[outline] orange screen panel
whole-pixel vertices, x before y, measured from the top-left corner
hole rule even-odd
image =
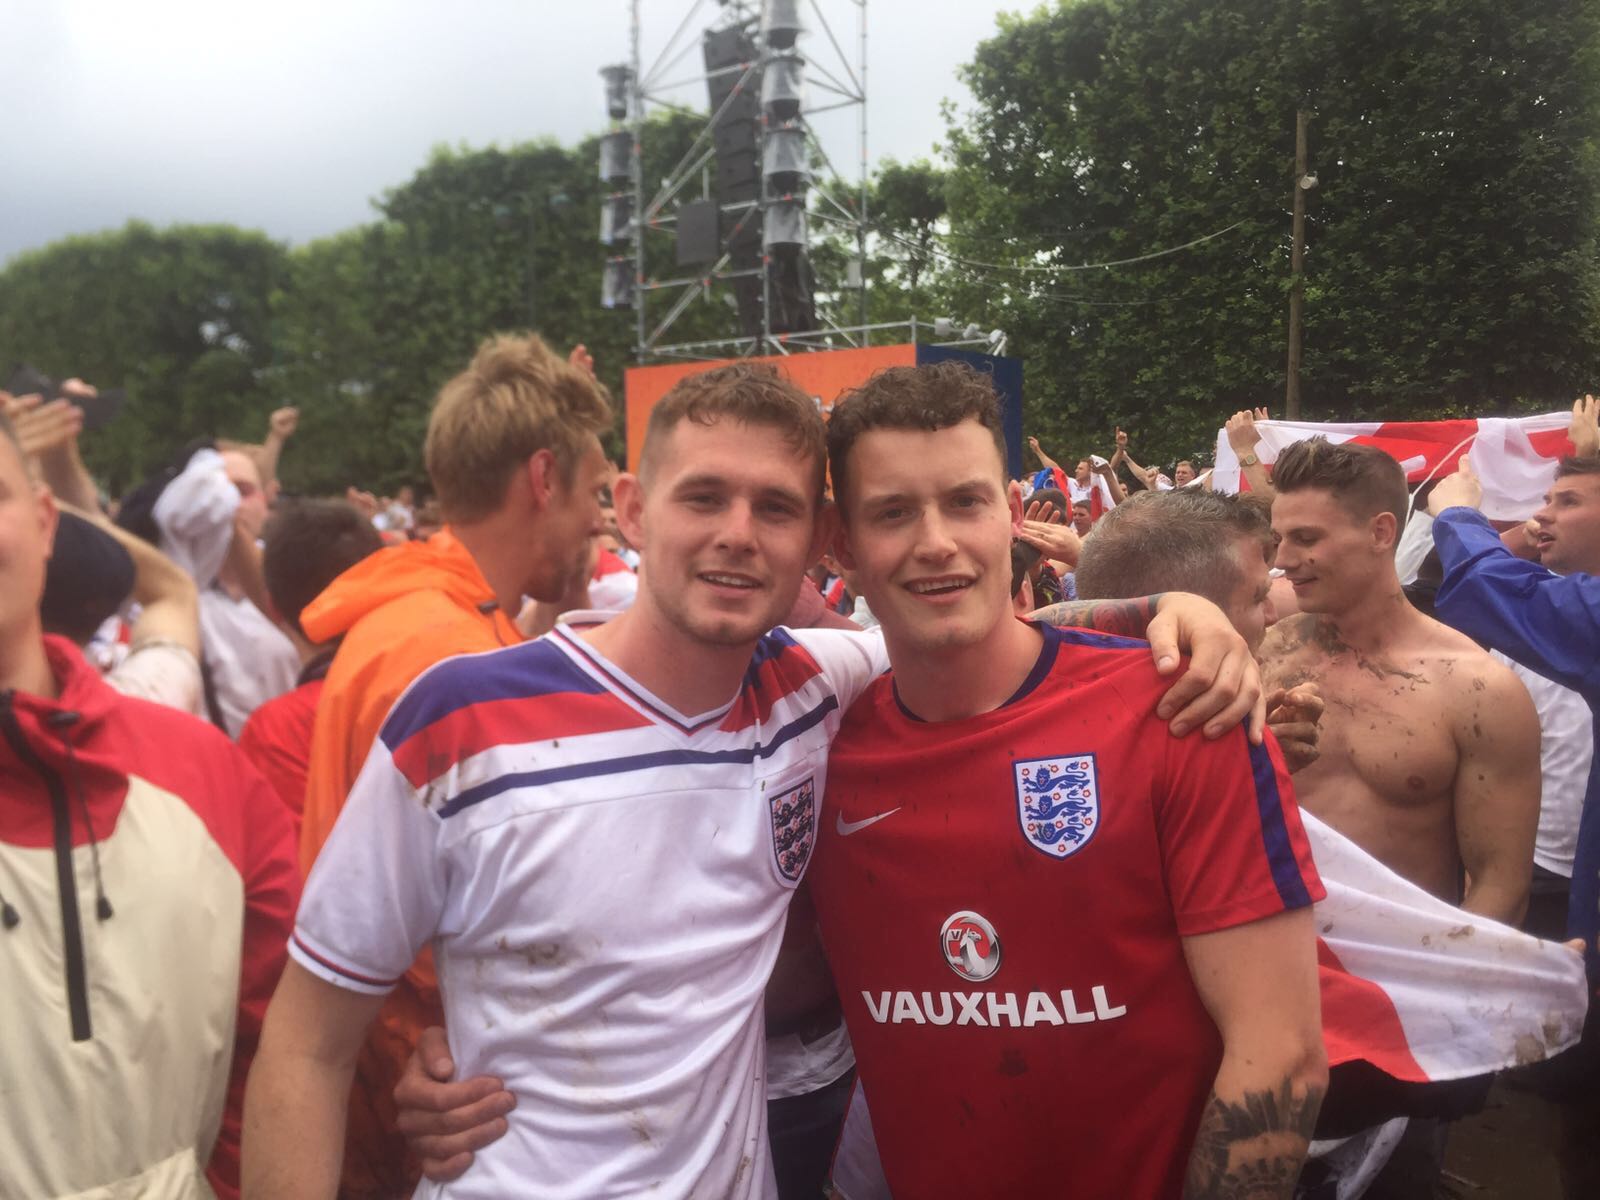
[[[810,352],[745,360],[772,364],[816,399],[825,416],[840,395],[866,381],[875,372],[885,367],[916,365],[916,346],[909,344],[895,346]],[[630,368],[625,373],[626,433],[629,470],[636,470],[649,416],[655,404],[682,378],[739,360],[719,360]]]

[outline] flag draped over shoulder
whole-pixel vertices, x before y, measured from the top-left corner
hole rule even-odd
[[[1525,519],[1540,507],[1543,495],[1553,481],[1558,458],[1574,452],[1566,431],[1572,418],[1568,412],[1516,418],[1484,418],[1437,421],[1328,424],[1267,420],[1255,423],[1262,436],[1256,452],[1263,464],[1271,464],[1288,444],[1319,435],[1334,443],[1351,442],[1379,447],[1402,464],[1412,487],[1452,472],[1460,455],[1467,454],[1484,487],[1483,512],[1492,519]],[[1242,472],[1224,431],[1219,430],[1212,487],[1221,492],[1239,492]]]

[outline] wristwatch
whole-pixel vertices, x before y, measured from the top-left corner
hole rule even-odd
[[[1254,453],[1252,453],[1239,460],[1239,464],[1241,468],[1247,468],[1259,464],[1260,460]]]

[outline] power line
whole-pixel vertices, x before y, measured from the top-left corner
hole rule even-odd
[[[1182,252],[1223,236],[1247,223],[1245,218],[1226,227],[1180,245],[1126,258],[1093,263],[1034,266],[984,262],[919,244],[894,233],[884,233],[880,235],[920,252],[971,268],[1024,273],[1049,273],[1097,270],[1136,264]]]

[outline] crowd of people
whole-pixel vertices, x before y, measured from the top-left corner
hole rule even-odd
[[[290,497],[276,480],[298,413],[275,411],[259,445],[202,438],[115,503],[104,498],[78,452],[85,382],[0,400],[0,964],[9,1018],[0,1034],[1,1197],[731,1197],[1413,1200],[1435,1194],[1451,1121],[1478,1108],[1498,1074],[1554,1103],[1568,1200],[1600,1196],[1600,1031],[1585,1005],[1600,977],[1600,765],[1592,755],[1600,657],[1600,432],[1595,400],[1580,399],[1544,506],[1516,521],[1490,523],[1468,460],[1413,498],[1402,466],[1378,448],[1308,438],[1262,461],[1258,409],[1221,419],[1248,490],[1226,495],[1195,462],[1140,467],[1124,429],[1068,472],[1032,438],[1036,472],[1010,480],[997,398],[988,378],[960,362],[887,369],[838,401],[829,415],[773,368],[742,362],[687,376],[654,408],[632,472],[602,452],[615,413],[583,346],[562,358],[535,336],[491,338],[437,396],[423,448],[428,494]],[[1449,1026],[1433,1041],[1408,1005]]]

